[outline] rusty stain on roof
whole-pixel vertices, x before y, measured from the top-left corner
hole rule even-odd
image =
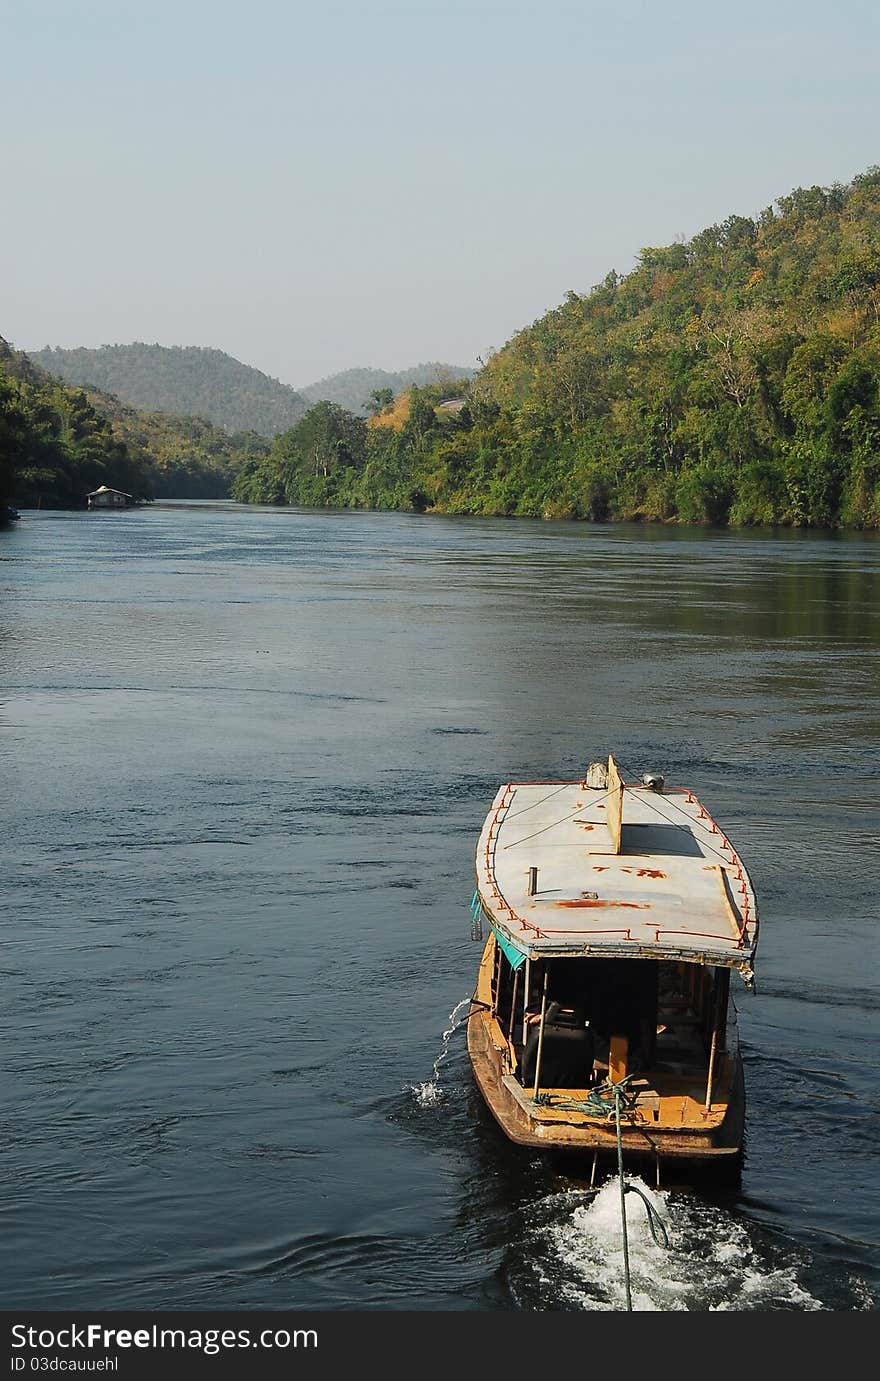
[[[750,982],[750,962],[757,944],[758,921],[754,893],[746,870],[729,839],[689,790],[671,787],[658,791],[639,784],[624,784],[621,850],[612,860],[602,838],[608,828],[603,794],[597,789],[592,801],[580,782],[509,783],[500,789],[484,824],[477,850],[477,884],[482,906],[489,920],[526,954],[632,953],[633,944],[641,954],[725,963],[741,969]],[[627,931],[613,930],[613,911],[653,912],[653,917],[632,917]],[[575,911],[570,929],[562,931],[555,925],[559,908]],[[533,868],[538,870],[534,892],[528,890]],[[582,834],[595,831],[596,841],[585,841]]]
[[[631,909],[650,909],[651,903],[647,902],[635,902],[619,900],[599,899],[574,899],[557,901],[555,905],[567,908],[598,908],[615,907]]]

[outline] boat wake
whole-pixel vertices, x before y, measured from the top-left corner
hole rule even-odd
[[[668,1234],[668,1249],[657,1243],[644,1202],[634,1192],[626,1196],[627,1232],[633,1311],[733,1311],[859,1309],[867,1307],[855,1281],[850,1280],[841,1287],[849,1302],[829,1304],[816,1297],[803,1281],[812,1261],[807,1250],[789,1243],[781,1244],[752,1224],[719,1207],[691,1197],[652,1190],[636,1177],[627,1177],[646,1197]],[[626,1306],[619,1184],[616,1176],[594,1194],[554,1193],[534,1205],[527,1235],[509,1263],[508,1282],[518,1306],[527,1309],[622,1311]]]
[[[449,1025],[443,1032],[440,1050],[434,1062],[431,1077],[423,1082],[406,1086],[406,1091],[410,1092],[419,1106],[425,1108],[437,1106],[443,1101],[444,1091],[440,1083],[440,1068],[448,1057],[451,1038],[458,1026],[461,1014],[472,1002],[469,994],[453,1008],[448,1017]]]

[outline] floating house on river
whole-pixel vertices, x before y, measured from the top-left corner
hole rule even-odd
[[[88,509],[116,509],[134,506],[135,500],[130,494],[103,485],[87,495]]]

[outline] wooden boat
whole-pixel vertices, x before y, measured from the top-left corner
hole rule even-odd
[[[661,777],[625,784],[613,757],[591,766],[584,782],[508,784],[499,789],[478,839],[473,914],[477,928],[489,925],[468,1030],[468,1051],[479,1090],[501,1128],[514,1143],[550,1150],[618,1153],[615,1090],[619,1093],[621,1146],[629,1155],[665,1160],[737,1164],[743,1145],[744,1083],[729,976],[735,969],[751,987],[758,921],[752,882],[728,838],[689,789],[665,787]]]

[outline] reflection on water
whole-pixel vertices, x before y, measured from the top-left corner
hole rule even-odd
[[[474,1090],[454,1010],[474,982],[480,947],[469,942],[473,847],[500,781],[572,776],[613,748],[632,776],[651,769],[698,792],[746,859],[763,907],[757,997],[739,996],[748,1090],[748,1144],[741,1196],[723,1204],[691,1191],[658,1195],[676,1249],[660,1262],[637,1234],[639,1309],[859,1309],[875,1307],[880,1229],[873,1116],[878,1094],[877,781],[880,546],[874,536],[750,533],[252,510],[193,504],[112,514],[28,514],[0,539],[0,770],[4,786],[5,976],[4,1061],[12,1130],[0,1153],[9,1194],[3,1216],[4,1300],[42,1307],[620,1309],[618,1250],[602,1200],[502,1139]]]

